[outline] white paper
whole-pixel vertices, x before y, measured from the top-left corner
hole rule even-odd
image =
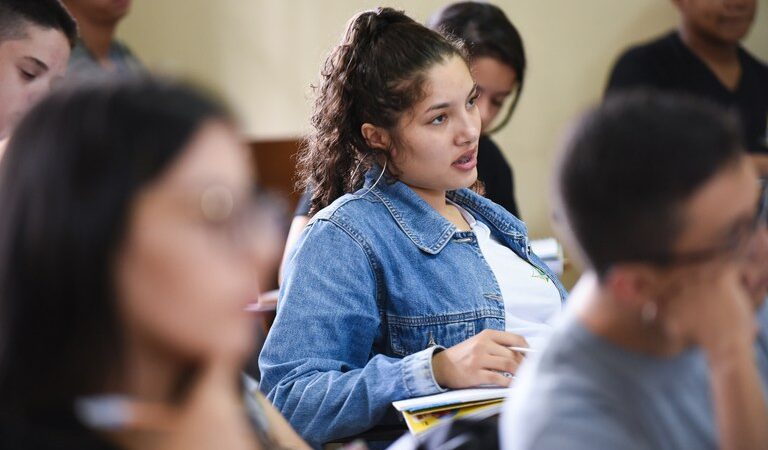
[[[542,259],[559,259],[561,254],[560,245],[555,238],[546,238],[544,239],[530,240],[531,251]]]
[[[399,411],[415,411],[451,405],[488,400],[505,398],[510,391],[509,388],[476,388],[472,389],[466,389],[454,390],[434,395],[414,398],[393,402],[393,406]]]

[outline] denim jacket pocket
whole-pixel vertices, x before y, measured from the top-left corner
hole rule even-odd
[[[438,345],[448,348],[465,341],[486,328],[503,329],[503,314],[496,311],[471,311],[473,312],[428,316],[407,317],[392,315],[387,316],[391,347],[394,354],[403,357],[416,353],[432,346]]]

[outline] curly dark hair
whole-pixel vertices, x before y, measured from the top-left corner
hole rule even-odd
[[[450,36],[458,38],[465,42],[471,59],[482,57],[489,57],[497,60],[513,69],[517,79],[517,84],[512,102],[498,125],[487,132],[492,133],[501,129],[508,123],[518,103],[523,87],[526,68],[526,58],[523,42],[518,30],[499,7],[485,2],[464,1],[451,4],[436,12],[427,22],[427,26]]]
[[[389,8],[378,8],[357,14],[349,21],[341,42],[332,50],[321,68],[319,85],[315,87],[316,97],[311,121],[314,131],[307,137],[298,157],[298,189],[304,191],[309,186],[312,193],[310,215],[328,205],[344,194],[361,188],[365,172],[381,159],[390,160],[388,152],[370,147],[360,129],[365,122],[389,130],[396,140],[394,129],[401,115],[424,97],[425,74],[433,66],[457,56],[468,62],[462,45],[420,24],[399,11]]]

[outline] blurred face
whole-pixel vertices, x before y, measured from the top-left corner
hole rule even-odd
[[[171,169],[135,198],[127,236],[116,263],[116,285],[127,334],[138,348],[152,348],[177,359],[196,361],[224,355],[240,358],[249,353],[253,332],[251,318],[243,311],[248,302],[257,298],[259,292],[257,278],[259,269],[250,198],[251,182],[247,152],[231,129],[218,122],[203,126]]]
[[[669,271],[669,277],[683,283],[693,279],[697,284],[717,283],[719,277],[735,266],[740,276],[736,278],[755,305],[760,305],[768,293],[768,235],[764,217],[756,220],[759,209],[758,205],[762,189],[753,167],[745,156],[736,168],[727,169],[708,183],[692,198],[687,207],[684,229],[675,247],[675,255],[707,255],[697,263],[683,264]]]
[[[472,73],[477,84],[478,92],[480,96],[477,100],[477,106],[481,117],[482,131],[486,132],[490,128],[507,100],[515,89],[517,82],[517,76],[513,68],[492,57],[479,57],[472,61]]]
[[[26,34],[24,38],[0,42],[0,139],[6,138],[13,127],[33,104],[50,90],[53,83],[65,75],[70,52],[70,46],[65,36],[60,31],[29,25],[26,30]]]
[[[392,148],[392,162],[399,174],[399,179],[417,191],[421,190],[437,192],[472,186],[477,177],[477,146],[481,128],[480,117],[476,102],[477,90],[468,68],[461,58],[454,57],[443,64],[436,65],[427,72],[425,86],[426,96],[399,120],[396,130],[397,137]]]
[[[745,37],[749,30],[756,12],[756,0],[675,0],[682,17],[683,27],[690,32],[713,42],[728,44],[736,44]]]
[[[124,17],[129,11],[132,0],[64,0],[66,5],[76,17],[80,20],[86,19],[90,22],[108,24],[114,24]]]

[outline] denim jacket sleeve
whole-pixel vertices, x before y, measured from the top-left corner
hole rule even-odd
[[[312,445],[317,446],[331,439],[352,435],[373,427],[383,418],[392,401],[432,394],[442,391],[432,375],[431,358],[436,347],[429,348],[401,359],[376,353],[373,346],[381,337],[382,324],[377,297],[375,262],[361,237],[329,220],[317,220],[307,228],[287,266],[276,318],[260,356],[261,388],[297,431]]]

